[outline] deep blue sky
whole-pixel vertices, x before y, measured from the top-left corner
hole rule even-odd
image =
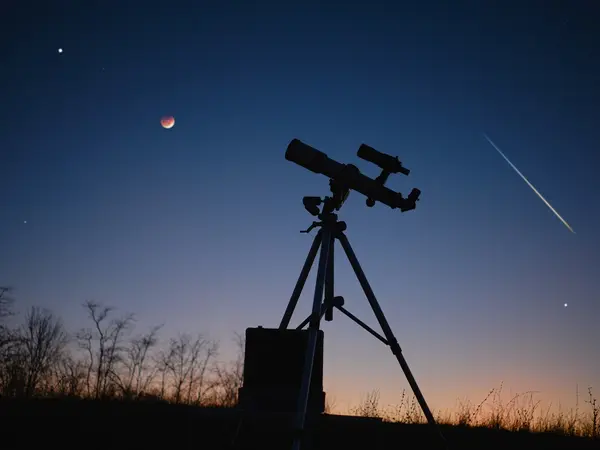
[[[392,176],[388,187],[406,193],[416,186],[424,192],[416,210],[402,214],[380,204],[369,210],[360,194],[352,192],[340,215],[349,225],[347,234],[432,408],[452,408],[459,396],[478,401],[501,382],[512,391],[539,390],[544,400],[571,404],[577,386],[600,385],[600,305],[599,171],[600,99],[599,9],[593,1],[443,2],[171,2],[47,2],[48,6],[11,1],[1,6],[0,139],[0,284],[14,286],[20,312],[33,303],[53,309],[74,330],[85,323],[81,302],[92,299],[138,314],[141,327],[165,322],[164,338],[179,331],[204,332],[224,343],[224,359],[231,334],[252,325],[277,326],[313,237],[298,233],[314,219],[302,208],[302,195],[327,195],[328,180],[283,159],[286,146],[295,136],[341,162],[357,164],[369,177],[379,174],[376,167],[355,157],[361,142],[399,157],[412,172],[409,177]],[[398,391],[408,385],[392,354],[382,345],[342,316],[324,325],[326,337],[326,389],[342,407],[373,388],[380,388],[385,402],[399,401]],[[346,261],[339,258],[336,284],[349,309],[372,325],[376,323]],[[486,132],[578,233],[573,236],[481,135]],[[308,313],[312,293],[307,291],[294,325]],[[162,130],[159,120],[165,114],[175,115],[175,127]]]

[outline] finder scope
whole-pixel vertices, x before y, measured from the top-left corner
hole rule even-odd
[[[365,144],[362,144],[359,148],[357,155],[359,158],[372,163],[378,166],[383,170],[390,173],[401,173],[408,176],[410,172],[410,170],[403,167],[397,156],[396,157],[380,152]]]

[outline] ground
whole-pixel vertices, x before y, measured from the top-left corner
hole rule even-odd
[[[285,423],[291,419],[285,416],[259,418],[255,416],[243,418],[238,410],[223,408],[204,408],[163,403],[53,399],[25,400],[3,399],[0,403],[0,418],[2,426],[2,449],[40,448],[61,448],[144,449],[148,448],[207,449],[291,449],[291,435]],[[313,423],[312,449],[359,449],[378,450],[404,448],[441,449],[440,441],[428,425],[412,425],[387,423],[374,419],[324,415]],[[547,434],[521,433],[454,426],[443,426],[442,430],[452,450],[464,450],[488,448],[514,448],[566,450],[600,450],[600,440]]]

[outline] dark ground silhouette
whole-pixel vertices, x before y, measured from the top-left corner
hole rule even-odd
[[[240,424],[241,412],[233,408],[207,408],[146,401],[61,399],[24,399],[0,399],[0,422],[2,426],[2,449],[35,448],[139,448],[276,449],[291,449],[291,435],[288,428],[289,416],[245,417],[234,445],[230,445]],[[324,415],[314,422],[313,449],[367,449],[371,450],[401,448],[438,449],[440,444],[427,425],[414,425],[386,423],[376,419]],[[443,431],[452,449],[512,448],[582,450],[600,449],[600,441],[578,437],[571,437],[549,434],[523,433],[442,425]]]

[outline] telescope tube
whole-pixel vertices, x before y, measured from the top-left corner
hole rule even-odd
[[[348,164],[342,164],[335,161],[330,158],[324,153],[304,143],[297,139],[293,139],[288,146],[285,155],[286,160],[293,162],[315,173],[324,175],[343,183],[350,188],[366,196],[382,203],[393,209],[398,208],[405,210],[414,209],[414,201],[408,200],[403,197],[401,193],[395,192],[372,179],[362,174],[356,166]]]

